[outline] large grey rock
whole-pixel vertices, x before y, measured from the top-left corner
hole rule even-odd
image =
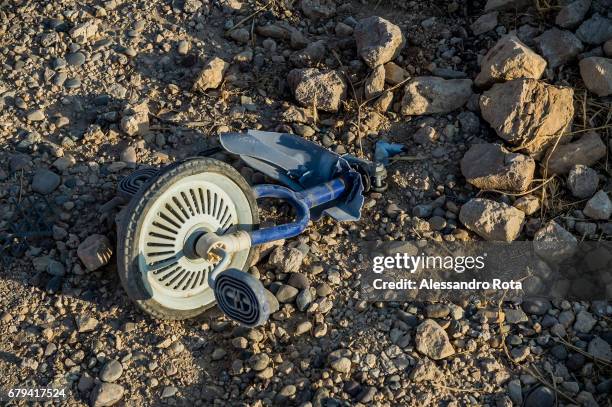
[[[612,59],[600,57],[589,57],[581,60],[579,64],[581,76],[588,90],[601,97],[604,97],[612,94]]]
[[[195,91],[203,92],[209,89],[215,89],[221,84],[225,72],[230,65],[222,59],[217,57],[214,57],[206,63],[195,79],[192,89]]]
[[[574,197],[582,199],[591,197],[597,190],[599,179],[598,175],[596,171],[584,165],[579,164],[572,167],[569,173],[567,181],[568,186],[571,192]]]
[[[534,251],[544,260],[550,262],[560,262],[572,256],[577,251],[577,239],[569,232],[552,219],[543,227],[536,232],[533,239]]]
[[[406,85],[404,89],[405,93],[401,103],[401,113],[404,115],[419,115],[441,113],[447,113],[457,109],[464,105],[472,95],[472,81],[468,79],[458,79],[446,80],[441,78],[429,76],[424,76],[412,79]]]
[[[583,22],[577,30],[576,34],[580,40],[587,44],[598,45],[603,43],[612,38],[612,20],[597,13],[595,13],[591,18]]]
[[[588,132],[579,139],[568,144],[558,145],[555,148],[551,147],[543,161],[547,166],[547,174],[564,174],[569,172],[574,165],[579,165],[591,166],[606,155],[606,147],[598,134],[594,132]]]
[[[514,79],[521,78],[528,78],[539,79],[542,75],[546,67],[546,60],[532,50],[523,43],[514,35],[506,35],[499,40],[488,52],[484,57],[481,64],[481,71],[474,81],[477,86],[485,86],[497,82],[503,82]]]
[[[427,319],[416,328],[415,342],[417,351],[427,356],[432,359],[437,360],[443,359],[454,354],[455,350],[450,342],[446,331],[437,323],[431,319]]]
[[[508,191],[519,192],[526,190],[533,179],[535,168],[535,161],[530,157],[516,153],[511,153],[502,146],[498,144],[475,144],[468,150],[461,161],[461,169],[462,173],[468,182],[477,187],[483,189],[492,189]]]
[[[370,16],[359,21],[354,30],[354,36],[357,47],[357,52],[370,68],[374,68],[393,60],[398,56],[405,44],[405,39],[399,27],[380,17],[376,16]]]
[[[521,231],[525,215],[522,211],[506,204],[482,198],[473,198],[461,207],[459,217],[460,221],[469,229],[473,231],[486,240],[493,241],[504,241],[509,242],[515,240],[519,235]]]
[[[45,195],[49,194],[55,190],[59,186],[61,181],[61,177],[57,174],[49,170],[40,168],[35,173],[32,182],[31,187],[33,191]]]
[[[347,86],[343,77],[337,72],[332,70],[328,71],[323,71],[313,68],[307,68],[303,69],[295,69],[289,72],[287,79],[288,83],[292,90],[295,98],[302,106],[330,112],[337,112],[340,106],[341,102],[345,99]]]
[[[583,213],[590,218],[597,220],[605,220],[609,219],[612,214],[612,202],[605,191],[600,190],[588,201],[584,209],[583,208]]]
[[[557,28],[551,28],[534,39],[537,48],[541,55],[545,58],[548,63],[549,68],[556,68],[572,60],[585,49],[582,43],[572,32],[565,30],[561,30]]]
[[[563,134],[569,129],[574,115],[573,97],[573,89],[549,85],[534,79],[517,79],[504,83],[496,84],[489,90],[483,93],[480,99],[480,105],[482,116],[492,127],[501,138],[515,146],[519,146],[530,155],[539,156]]]
[[[555,22],[558,26],[565,28],[574,28],[580,24],[588,12],[591,5],[591,0],[576,0],[562,7],[556,17]]]

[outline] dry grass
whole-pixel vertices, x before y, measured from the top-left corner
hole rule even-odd
[[[598,133],[606,145],[609,145],[610,138],[612,134],[612,103],[603,101],[595,97],[585,89],[576,89],[576,94],[581,94],[576,98],[576,114],[574,120],[574,130],[568,133],[569,136],[577,136],[589,132],[594,131]],[[561,180],[557,178],[554,182],[548,182],[541,190],[541,212],[540,216],[542,221],[548,220],[561,216],[567,216],[568,212],[583,204],[583,200],[577,200],[568,194],[563,192]],[[610,165],[609,149],[606,149],[607,155],[601,164],[599,164],[598,169],[609,176],[612,176]],[[543,178],[547,179],[548,167],[548,159],[543,164]],[[558,141],[553,147],[553,151],[558,146]]]

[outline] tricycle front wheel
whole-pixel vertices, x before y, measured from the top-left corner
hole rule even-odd
[[[217,262],[198,257],[193,250],[193,243],[204,233],[213,232],[220,235],[238,230],[252,230],[259,223],[257,206],[252,190],[242,176],[232,167],[222,162],[209,158],[194,158],[168,167],[133,196],[118,227],[118,272],[122,283],[129,297],[142,309],[156,318],[174,320],[193,318],[216,304],[213,290],[208,286],[207,278]],[[245,270],[251,263],[254,253],[252,248],[231,254],[230,268]]]

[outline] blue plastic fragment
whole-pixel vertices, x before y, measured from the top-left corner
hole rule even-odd
[[[294,191],[301,191],[319,186],[341,177],[346,184],[346,192],[339,198],[311,208],[310,213],[311,218],[318,219],[323,213],[339,221],[355,221],[360,219],[361,211],[364,201],[361,175],[351,167],[345,159],[321,146],[298,136],[290,134],[250,130],[246,133],[225,133],[220,136],[221,145],[228,152],[239,155],[243,161],[254,169],[283,184]]]
[[[404,151],[404,145],[395,143],[390,143],[383,141],[377,141],[375,147],[375,162],[379,162],[386,166],[389,164],[389,158],[398,154]]]

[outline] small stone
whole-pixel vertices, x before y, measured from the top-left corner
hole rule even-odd
[[[31,122],[34,122],[43,121],[45,118],[44,112],[40,109],[39,109],[31,111],[27,115],[27,120]]]
[[[366,80],[364,86],[364,92],[366,99],[369,99],[376,96],[384,90],[385,78],[385,69],[383,65],[380,65],[374,69],[370,75]]]
[[[356,396],[356,400],[360,403],[366,405],[370,403],[375,396],[377,391],[375,386],[367,386]]]
[[[395,63],[393,62],[389,62],[384,64],[385,74],[385,80],[388,84],[393,85],[397,85],[405,80],[410,77],[410,73]]]
[[[404,115],[420,115],[440,113],[448,113],[461,107],[468,101],[472,94],[472,81],[468,79],[456,79],[446,80],[441,78],[429,76],[424,76],[412,79],[406,84],[404,89],[405,93],[401,103],[401,113]]]
[[[598,45],[603,43],[612,38],[612,20],[603,16],[596,12],[591,18],[583,22],[577,30],[576,34],[580,40],[588,44]]]
[[[351,369],[351,360],[345,357],[341,357],[341,358],[335,360],[330,363],[330,367],[334,370],[340,373],[349,373]]]
[[[424,126],[418,130],[413,136],[415,142],[422,145],[427,145],[434,142],[438,140],[439,136],[435,128],[428,126]]]
[[[417,327],[415,339],[416,347],[418,351],[432,359],[437,360],[443,359],[454,354],[455,351],[449,340],[448,336],[445,330],[433,320],[427,319]]]
[[[145,135],[149,133],[149,115],[148,100],[144,100],[139,103],[128,105],[122,114],[123,116],[120,124],[121,128],[128,136]]]
[[[600,190],[588,201],[583,211],[585,215],[592,219],[599,220],[605,220],[609,219],[612,214],[612,202],[605,191]]]
[[[123,162],[130,164],[134,164],[137,162],[137,158],[136,151],[133,147],[129,146],[122,150],[122,151],[120,155],[120,160]]]
[[[216,57],[208,61],[197,76],[192,88],[195,91],[203,92],[209,89],[215,89],[221,84],[225,72],[229,66],[229,64],[220,58]]]
[[[179,55],[187,55],[189,51],[190,46],[189,42],[185,40],[181,40],[180,42],[179,40],[177,47],[177,51]]]
[[[163,399],[175,396],[177,394],[178,390],[179,389],[174,386],[165,386],[162,391],[160,398]]]
[[[234,41],[245,44],[249,42],[250,38],[250,31],[244,28],[237,28],[239,29],[232,30],[229,35]]]
[[[488,13],[481,16],[475,21],[470,25],[470,27],[474,35],[478,36],[494,29],[498,24],[498,18],[499,12],[495,11]]]
[[[480,105],[482,116],[491,126],[502,139],[515,146],[521,146],[528,154],[539,156],[563,134],[569,129],[573,118],[574,110],[572,89],[548,85],[534,79],[518,79],[507,82],[495,84],[491,89],[483,93],[480,99]]]
[[[586,311],[582,310],[576,315],[576,319],[573,326],[574,330],[580,333],[586,334],[590,332],[597,323],[597,321],[592,314]]]
[[[552,390],[545,386],[539,386],[528,394],[525,400],[524,407],[552,407],[555,405],[556,399],[555,393]]]
[[[523,398],[522,395],[521,384],[520,380],[516,379],[517,380],[511,380],[508,384],[507,389],[508,387],[508,394],[510,398],[514,404],[519,406],[522,405]]]
[[[514,309],[506,308],[504,310],[505,322],[511,324],[516,324],[526,322],[528,321],[528,317],[522,309]]]
[[[449,315],[450,311],[450,309],[448,305],[444,304],[430,304],[426,306],[425,313],[428,319],[429,318],[438,318],[436,319],[444,318]]]
[[[79,78],[75,77],[67,79],[64,83],[64,86],[69,89],[75,89],[80,87],[81,85],[81,81]]]
[[[71,53],[66,55],[66,60],[67,64],[76,67],[80,66],[84,64],[86,60],[86,56],[81,52],[74,52],[76,53]]]
[[[348,37],[352,35],[353,33],[353,28],[350,26],[342,22],[338,22],[335,27],[335,34],[340,37]]]
[[[85,393],[92,389],[95,384],[95,382],[93,378],[87,374],[83,374],[79,379],[77,386],[77,388],[81,393]]]
[[[474,82],[478,86],[485,86],[497,82],[503,82],[519,78],[526,78],[539,79],[542,75],[546,67],[546,61],[524,44],[514,35],[507,35],[498,41],[488,52],[483,59],[481,65],[481,70]]]
[[[515,240],[521,231],[525,214],[521,211],[506,204],[482,198],[474,198],[462,206],[459,216],[460,221],[469,229],[473,231],[486,240],[495,241],[504,241],[509,242]]]
[[[384,112],[388,111],[393,101],[394,95],[392,91],[387,90],[382,93],[374,102],[372,105],[373,109],[379,112]]]
[[[485,12],[497,10],[502,11],[517,11],[522,9],[532,4],[530,0],[487,0],[485,7]]]
[[[123,372],[123,367],[121,363],[117,360],[113,359],[106,363],[102,368],[99,375],[100,380],[104,382],[114,382],[120,378]]]
[[[334,0],[301,0],[300,6],[304,14],[309,18],[316,20],[323,19],[327,19],[335,15],[336,11],[336,6]]]
[[[95,234],[90,236],[89,236],[83,241],[79,245],[77,249],[77,255],[81,261],[89,271],[93,271],[109,263],[112,253],[112,247],[107,237],[103,235]]]
[[[54,191],[60,184],[61,178],[58,174],[46,169],[41,168],[36,171],[32,180],[31,186],[33,191],[39,193],[43,195],[47,195]]]
[[[369,67],[373,69],[377,67],[393,60],[397,57],[404,46],[406,41],[399,27],[380,17],[376,16],[372,16],[360,20],[354,30],[354,35],[358,53]]]
[[[61,276],[65,275],[65,269],[64,265],[60,262],[55,260],[50,260],[46,268],[47,273],[54,276]]]
[[[79,333],[90,332],[94,330],[97,326],[98,324],[98,320],[92,317],[84,315],[81,315],[74,318],[77,325],[77,329]]]
[[[547,162],[547,170],[548,174],[563,174],[567,173],[576,165],[580,165],[591,166],[606,155],[606,146],[597,133],[590,131],[575,141],[562,145],[558,145],[553,150],[552,146],[544,162]]]
[[[434,362],[427,358],[420,360],[414,368],[410,371],[409,377],[413,382],[418,383],[426,381],[432,381],[438,379],[441,375],[440,371]]]
[[[581,53],[584,48],[581,41],[571,32],[566,30],[560,30],[557,28],[551,28],[539,36],[534,39],[536,46],[540,53],[546,60],[549,68],[554,69],[575,59],[577,55]]]
[[[536,232],[533,239],[535,253],[546,261],[552,262],[561,261],[570,257],[575,253],[577,246],[577,241],[575,237],[552,219],[543,227]]]
[[[604,97],[612,94],[612,59],[600,57],[589,57],[581,60],[579,64],[581,76],[588,90],[593,93],[601,97]]]
[[[301,251],[295,248],[288,248],[283,246],[279,246],[272,250],[268,260],[268,264],[273,267],[284,273],[292,273],[299,272],[305,256]]]
[[[98,25],[96,20],[89,20],[71,29],[69,33],[71,38],[75,40],[80,43],[84,43],[94,36],[95,36],[98,30]]]
[[[248,361],[249,364],[253,370],[258,371],[262,371],[267,368],[270,363],[271,359],[270,358],[267,354],[263,353],[259,353],[252,356]]]
[[[288,281],[288,285],[292,286],[300,290],[302,290],[306,289],[310,287],[310,282],[306,274],[297,272],[295,273],[291,273],[291,274]]]
[[[461,161],[461,172],[469,183],[481,189],[491,189],[515,192],[521,192],[528,189],[533,179],[536,165],[534,160],[527,156],[517,153],[511,153],[502,146],[498,144],[475,144],[468,150]]]
[[[110,383],[101,382],[92,391],[90,400],[92,407],[100,407],[111,406],[115,404],[121,400],[124,394],[124,389],[121,385]]]
[[[526,346],[520,346],[522,347],[517,347],[513,348],[510,352],[510,354],[512,358],[515,363],[520,363],[526,360],[527,358],[530,354],[530,348]]]
[[[588,353],[594,357],[599,359],[604,360],[609,362],[612,361],[612,350],[610,344],[598,336],[596,336],[588,343]]]
[[[522,211],[527,215],[532,215],[537,212],[540,208],[540,202],[539,198],[533,195],[527,195],[519,198],[514,202],[513,206],[518,209]]]
[[[337,112],[342,102],[346,96],[347,86],[343,77],[337,71],[323,71],[312,68],[294,69],[288,73],[287,81],[293,92],[295,98],[303,107],[314,108],[329,112]]]
[[[311,331],[312,327],[312,323],[309,321],[305,321],[298,324],[295,329],[295,335],[298,336]]]
[[[591,0],[576,0],[562,7],[556,17],[555,22],[558,26],[565,28],[574,28],[581,23],[588,12],[590,8],[591,4]]]
[[[213,352],[211,356],[211,357],[213,361],[217,361],[223,359],[227,354],[227,352],[222,348],[216,348]]]
[[[276,293],[276,297],[280,303],[290,303],[294,301],[299,292],[300,291],[296,288],[288,285],[282,284]]]
[[[607,40],[603,46],[604,54],[608,57],[612,57],[612,39],[608,40],[608,42]]]
[[[272,367],[268,367],[263,370],[257,373],[256,376],[257,377],[262,380],[267,380],[271,379],[274,375],[274,370]]]
[[[567,179],[567,184],[573,196],[580,199],[588,198],[594,195],[597,189],[600,180],[596,171],[584,165],[579,165],[572,166]]]
[[[312,295],[309,289],[303,289],[298,295],[296,298],[296,305],[299,311],[305,311],[312,302],[313,300]]]

